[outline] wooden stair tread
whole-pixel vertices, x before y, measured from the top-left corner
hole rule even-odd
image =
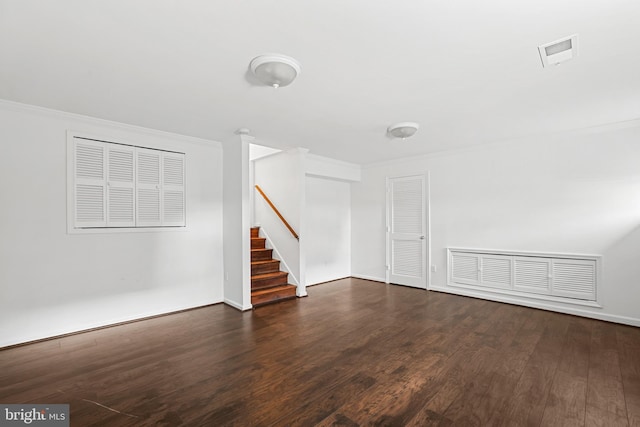
[[[279,260],[273,259],[269,259],[267,260],[260,260],[252,261],[251,264],[254,265],[260,265],[269,263],[273,263],[280,262]]]
[[[270,272],[254,275],[251,278],[251,286],[252,290],[267,288],[271,288],[287,284],[288,273],[280,271],[276,271],[274,272]]]
[[[250,242],[251,244],[251,248],[254,249],[265,249],[266,239],[257,237],[256,238],[252,237]]]
[[[272,258],[273,259],[257,260],[251,262],[251,275],[253,276],[272,272],[276,272],[280,271],[280,261]]]
[[[273,249],[264,249],[260,248],[262,249],[251,249],[251,262],[266,260],[264,261],[273,259]]]
[[[274,272],[264,273],[256,275],[252,275],[251,278],[252,280],[256,280],[272,278],[284,276],[286,276],[289,274],[286,272],[281,271],[278,271]]]
[[[260,295],[277,292],[283,290],[295,290],[296,286],[289,284],[283,284],[285,285],[280,285],[268,288],[254,290],[251,294],[254,295]]]
[[[296,291],[296,287],[292,285],[284,285],[276,287],[252,292],[252,304],[254,308],[287,300],[295,299],[297,298]]]

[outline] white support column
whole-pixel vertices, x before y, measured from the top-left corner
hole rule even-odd
[[[246,135],[239,135],[223,143],[223,227],[224,267],[224,302],[240,310],[247,310],[251,309],[250,231],[251,223],[249,177],[249,143],[253,138]]]

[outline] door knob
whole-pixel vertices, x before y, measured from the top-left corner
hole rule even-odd
[[[423,240],[425,239],[425,236],[420,236],[420,239]]]

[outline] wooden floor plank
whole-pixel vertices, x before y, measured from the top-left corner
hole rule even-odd
[[[0,403],[69,403],[72,426],[137,426],[284,425],[291,426],[334,425],[480,426],[491,425],[640,425],[640,329],[493,302],[354,279],[346,279],[309,288],[309,297],[242,313],[227,306],[218,305],[0,351]]]
[[[585,427],[625,427],[629,426],[627,417],[622,416],[587,404],[585,418]]]
[[[621,418],[627,419],[627,414],[625,398],[619,360],[617,337],[616,331],[619,327],[613,324],[599,322],[593,326],[588,382],[587,401],[588,406],[613,414]]]
[[[567,335],[567,339],[546,404],[541,425],[583,426],[585,422],[586,398],[589,368],[589,353],[591,341],[591,328],[592,322],[576,318],[571,320]]]
[[[540,314],[545,324],[542,334],[531,354],[511,397],[499,408],[495,411],[490,421],[490,425],[540,425],[544,412],[546,401],[553,381],[566,339],[569,322],[569,317],[553,313],[544,312]]]
[[[617,339],[619,360],[629,424],[631,427],[640,427],[640,328],[626,327],[617,328]]]
[[[501,349],[502,357],[496,360],[497,366],[489,381],[485,395],[475,404],[474,413],[483,426],[489,424],[496,409],[504,406],[509,401],[533,351],[544,331],[544,323],[539,320],[540,312],[533,310],[527,310],[519,314],[523,320],[523,324],[517,331],[512,342]]]

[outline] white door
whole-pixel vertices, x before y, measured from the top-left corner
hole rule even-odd
[[[426,181],[424,175],[404,177],[389,178],[387,184],[387,282],[392,283],[426,289],[428,271],[427,267],[428,249],[426,195]]]

